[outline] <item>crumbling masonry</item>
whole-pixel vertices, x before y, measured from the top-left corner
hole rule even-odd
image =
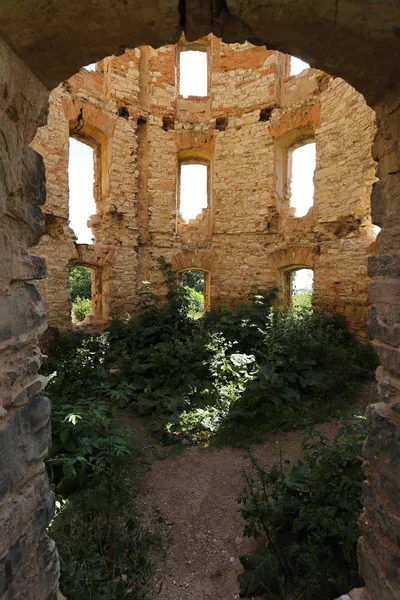
[[[397,600],[400,596],[400,300],[400,157],[400,4],[391,0],[349,0],[316,2],[312,0],[146,0],[105,1],[101,0],[3,0],[0,4],[0,458],[0,597],[4,600],[56,600],[59,567],[54,546],[45,536],[45,527],[52,514],[52,500],[42,462],[50,440],[50,406],[42,392],[43,380],[37,375],[41,359],[37,338],[46,329],[47,319],[41,299],[33,282],[45,277],[45,260],[29,251],[45,232],[41,209],[46,199],[45,171],[42,157],[29,146],[38,128],[45,125],[49,92],[90,62],[148,44],[155,48],[179,42],[183,29],[187,40],[197,40],[212,33],[229,43],[251,42],[304,58],[309,63],[343,79],[361,93],[376,114],[377,130],[371,154],[377,165],[371,199],[373,223],[382,228],[376,242],[376,255],[369,258],[369,331],[382,366],[377,370],[381,401],[367,408],[368,432],[363,451],[366,478],[358,565],[366,583],[361,600]],[[334,264],[335,270],[349,259],[339,251]],[[155,179],[148,198],[150,203],[158,173],[149,170],[149,180]],[[119,128],[131,121],[122,116],[117,119]],[[170,136],[176,152],[175,133],[158,130]],[[228,114],[228,128],[216,135],[231,136]],[[49,196],[54,181],[49,172]],[[338,149],[344,138],[338,133]],[[258,127],[269,127],[262,120]],[[330,85],[341,85],[336,79]]]
[[[44,157],[47,177],[46,234],[33,252],[46,258],[48,277],[38,285],[51,323],[65,329],[71,326],[68,275],[72,265],[90,266],[93,274],[93,315],[89,322],[105,323],[110,315],[131,313],[144,281],[151,281],[159,292],[161,284],[156,258],[163,254],[179,272],[189,268],[205,270],[207,305],[233,305],[247,300],[255,286],[262,289],[281,288],[281,303],[287,302],[287,272],[300,265],[315,270],[314,301],[345,315],[352,331],[360,338],[366,338],[368,276],[367,257],[373,250],[374,235],[370,218],[370,193],[376,172],[370,151],[375,132],[374,114],[361,95],[342,80],[310,68],[298,76],[289,76],[289,56],[249,44],[226,44],[211,35],[196,42],[165,46],[157,50],[145,46],[102,60],[95,71],[82,70],[51,93],[48,125],[39,130],[32,146]],[[90,144],[95,150],[95,197],[98,211],[90,220],[95,243],[78,245],[68,224],[68,148],[70,136]],[[317,142],[314,204],[305,217],[296,218],[290,204],[290,149],[310,140]],[[185,223],[179,213],[179,166],[181,161],[198,161],[209,166],[208,207],[195,219]],[[203,97],[179,96],[179,52],[194,49],[208,53],[208,95]]]

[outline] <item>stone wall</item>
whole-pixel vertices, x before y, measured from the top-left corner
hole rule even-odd
[[[288,56],[249,44],[226,44],[211,35],[191,45],[183,39],[180,44],[159,48],[142,47],[99,62],[95,71],[83,70],[52,92],[48,125],[40,130],[32,145],[43,155],[48,175],[47,230],[35,252],[46,259],[49,277],[38,285],[47,306],[50,323],[65,328],[71,327],[68,276],[70,266],[78,264],[94,268],[97,280],[94,286],[94,320],[103,322],[112,314],[132,313],[143,281],[151,281],[159,292],[162,283],[156,260],[161,254],[180,268],[205,268],[193,258],[208,256],[211,307],[221,304],[234,305],[247,300],[253,288],[284,287],[284,271],[298,264],[315,269],[314,303],[322,303],[345,315],[353,332],[360,338],[366,338],[367,278],[367,256],[373,252],[374,237],[370,219],[369,198],[375,172],[370,150],[375,129],[373,113],[360,94],[343,81],[309,68],[297,77],[290,77]],[[68,225],[68,139],[71,135],[94,146],[96,155],[95,197],[98,211],[90,220],[95,243],[84,247],[74,242],[74,234]],[[296,218],[290,208],[288,174],[285,168],[288,148],[303,138],[313,136],[317,145],[314,205],[305,217]],[[207,160],[210,172],[209,207],[187,224],[180,218],[177,197],[180,158]],[[179,48],[206,49],[209,72],[209,96],[184,98],[178,94]]]
[[[0,200],[0,387],[0,587],[0,597],[5,600],[55,599],[58,576],[57,554],[52,541],[44,533],[53,510],[53,501],[43,463],[50,441],[50,402],[41,394],[43,379],[38,373],[41,357],[37,344],[38,337],[46,328],[46,316],[39,294],[31,281],[45,276],[45,264],[42,258],[28,255],[27,248],[38,242],[44,225],[39,206],[45,203],[45,172],[42,158],[25,145],[25,139],[31,140],[35,132],[37,122],[44,123],[46,116],[45,108],[48,92],[39,81],[4,43],[0,41]]]

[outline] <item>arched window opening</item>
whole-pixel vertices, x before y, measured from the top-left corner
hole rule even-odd
[[[290,150],[288,158],[288,163],[289,167],[288,172],[290,183],[290,206],[295,209],[295,216],[300,217],[305,216],[314,203],[314,175],[316,167],[316,141],[310,140]]]
[[[182,47],[179,53],[179,94],[186,98],[190,96],[205,97],[208,95],[208,66],[207,53],[206,49],[202,50],[192,50]]]
[[[196,218],[202,211],[208,207],[208,174],[209,168],[207,164],[196,162],[180,162],[179,204],[179,211],[183,219],[186,223],[190,220]]]
[[[313,286],[314,278],[314,271],[309,268],[303,268],[299,268],[291,269],[286,272],[286,290],[287,306],[297,311],[299,310],[312,307]]]
[[[92,270],[88,268],[80,266],[75,266],[70,269],[69,279],[71,300],[72,304],[71,309],[71,317],[72,323],[76,324],[82,322],[87,316],[92,314]]]
[[[304,61],[299,58],[292,56],[290,58],[290,76],[294,76],[299,74],[304,70],[310,68],[310,65]]]
[[[87,222],[90,216],[96,213],[96,207],[93,190],[94,182],[94,151],[90,146],[73,138],[70,138],[69,149],[69,165],[68,169],[69,183],[69,215],[70,225],[74,232],[77,238],[77,243],[84,244],[89,244],[93,242],[92,230],[88,227]]]
[[[192,269],[181,272],[181,284],[186,288],[189,293],[189,299],[190,299],[188,316],[194,319],[197,319],[204,315],[205,310],[208,305],[208,274],[201,270]]]

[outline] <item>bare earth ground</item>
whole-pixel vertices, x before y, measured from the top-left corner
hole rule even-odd
[[[242,469],[249,466],[242,450],[233,448],[211,449],[188,447],[181,454],[173,453],[163,459],[153,459],[151,470],[142,476],[139,488],[139,503],[144,512],[150,514],[155,508],[171,525],[170,542],[164,555],[158,557],[157,571],[152,585],[154,596],[161,600],[232,600],[239,597],[238,575],[243,571],[238,556],[256,549],[256,541],[243,537],[243,523],[236,500],[239,492],[244,485]],[[254,447],[253,452],[264,464],[271,465],[280,455],[298,460],[304,431],[271,434],[265,443]],[[135,442],[147,450],[151,449],[152,443],[142,423],[131,410],[126,410],[123,417],[123,424],[133,427]],[[362,399],[364,405],[376,399],[376,383],[365,388]],[[337,423],[331,422],[317,427],[327,436],[334,436],[338,429]]]

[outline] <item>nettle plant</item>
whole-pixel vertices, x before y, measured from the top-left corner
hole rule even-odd
[[[231,432],[237,432],[238,425],[250,430],[252,425],[261,423],[265,429],[289,428],[325,418],[346,404],[357,383],[373,375],[376,359],[370,347],[356,343],[349,334],[341,317],[330,314],[314,314],[311,309],[282,311],[271,306],[278,290],[255,291],[250,302],[234,309],[221,306],[196,320],[189,317],[191,301],[187,288],[177,284],[176,274],[162,257],[160,263],[168,291],[166,303],[162,304],[152,294],[141,306],[138,314],[124,322],[115,320],[109,329],[111,356],[118,363],[120,382],[132,386],[131,401],[140,414],[151,413],[157,417],[159,433],[167,443],[183,436],[193,439],[217,437],[233,440]]]
[[[356,546],[360,531],[358,519],[362,508],[362,483],[364,478],[361,467],[361,446],[366,434],[365,419],[359,418],[348,422],[333,441],[314,432],[303,444],[303,459],[296,463],[282,458],[269,469],[264,468],[255,457],[250,457],[251,471],[244,473],[246,485],[237,499],[245,523],[244,534],[260,540],[260,548],[255,554],[240,557],[246,572],[240,578],[242,596],[260,595],[269,600],[307,600],[332,599],[363,583],[358,573]]]

